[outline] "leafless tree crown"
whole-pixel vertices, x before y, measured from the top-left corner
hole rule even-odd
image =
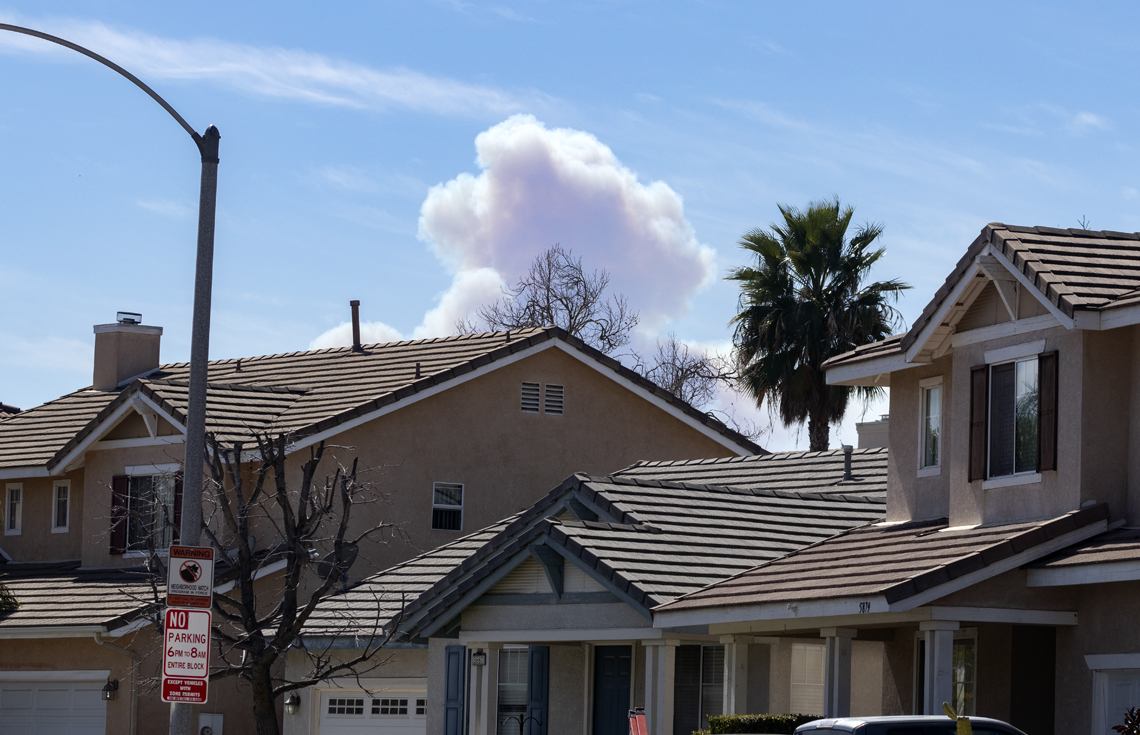
[[[477,311],[477,321],[462,320],[456,324],[457,330],[464,335],[481,331],[478,322],[493,330],[509,330],[556,325],[607,354],[628,343],[631,331],[639,322],[638,312],[631,310],[623,294],[606,295],[611,277],[606,270],[585,271],[581,258],[575,258],[572,252],[556,244],[541,254],[515,286],[504,289],[504,299],[482,307]]]

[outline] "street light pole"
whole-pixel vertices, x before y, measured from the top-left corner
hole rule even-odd
[[[205,456],[205,426],[208,368],[208,357],[212,288],[212,274],[220,132],[211,124],[201,136],[159,95],[131,73],[97,53],[59,37],[25,27],[0,22],[0,30],[36,37],[76,51],[112,69],[139,87],[168,112],[193,139],[200,153],[202,164],[192,329],[190,371],[185,448],[183,494],[180,542],[187,545],[198,545],[200,541],[202,513],[203,468]],[[192,710],[190,704],[171,704],[170,735],[191,735],[194,730],[192,726]]]

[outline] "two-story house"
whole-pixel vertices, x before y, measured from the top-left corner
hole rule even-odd
[[[328,468],[357,459],[384,493],[384,501],[361,506],[353,513],[361,527],[384,521],[400,529],[398,537],[362,549],[348,576],[357,579],[453,540],[531,505],[545,490],[573,471],[609,472],[647,456],[679,459],[744,455],[763,451],[752,442],[556,327],[215,361],[210,363],[206,428],[224,441],[248,440],[255,434],[288,434],[292,461],[298,466],[319,441],[330,445]],[[161,329],[128,317],[114,324],[96,326],[93,384],[38,407],[0,415],[0,574],[22,604],[16,611],[0,612],[0,722],[13,727],[53,725],[67,731],[131,733],[165,732],[168,708],[144,685],[159,665],[156,641],[139,608],[151,591],[139,568],[149,544],[161,548],[175,540],[184,448],[188,364],[159,364]],[[251,731],[252,710],[229,679],[212,690],[210,704],[198,708],[215,733]]]
[[[939,714],[945,701],[960,713],[1004,718],[1031,734],[1109,733],[1128,707],[1140,705],[1140,531],[1140,315],[1140,234],[990,225],[985,227],[908,332],[833,359],[826,365],[829,384],[890,386],[890,449],[886,520],[851,530],[664,605],[655,611],[654,626],[708,625],[711,633],[774,636],[816,635],[826,639],[825,705],[828,716],[919,713]],[[856,705],[852,692],[851,646],[862,639],[885,642],[879,706]]]

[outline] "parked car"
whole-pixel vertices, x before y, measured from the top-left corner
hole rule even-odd
[[[957,724],[945,716],[878,716],[876,717],[853,717],[837,719],[821,719],[803,725],[795,730],[796,735],[822,735],[826,733],[851,733],[855,735],[957,735]],[[1026,735],[1022,731],[1004,722],[984,717],[969,717],[974,735]]]

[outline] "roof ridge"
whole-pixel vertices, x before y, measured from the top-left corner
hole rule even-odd
[[[298,386],[277,386],[258,384],[236,383],[223,383],[211,381],[207,383],[207,389],[232,390],[277,393],[285,393],[303,395],[311,389]],[[158,379],[138,378],[139,381],[152,385],[163,385],[189,388],[189,381],[174,379]]]
[[[611,476],[605,479],[591,478],[590,481],[621,485],[715,492],[724,492],[743,495],[777,497],[793,499],[815,500],[820,499],[833,500],[839,498],[847,502],[857,500],[863,502],[875,502],[866,496],[847,493],[785,490],[762,488],[749,488],[725,484],[698,483],[670,480],[648,480],[632,477],[617,477]],[[839,487],[839,482],[829,487]]]

